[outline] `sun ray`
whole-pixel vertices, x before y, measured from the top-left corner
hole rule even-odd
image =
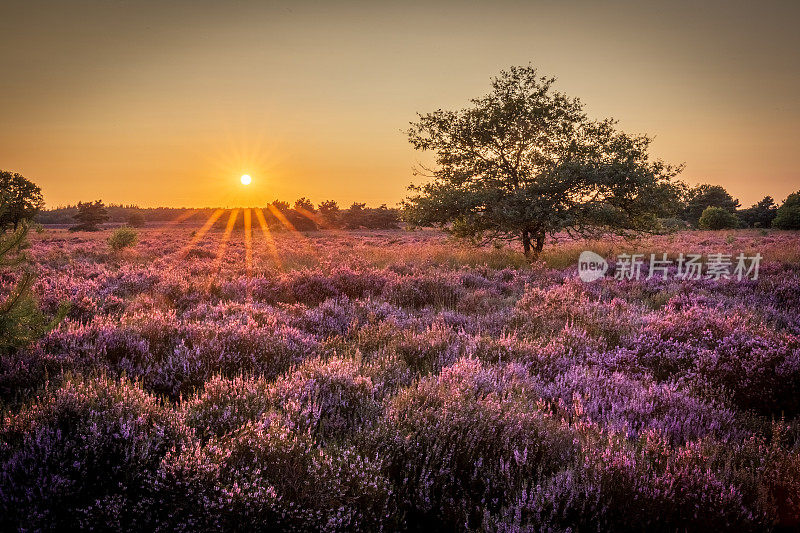
[[[321,228],[326,228],[329,226],[325,220],[321,216],[306,209],[302,207],[296,206],[295,211],[306,218],[312,221],[316,224]]]
[[[248,278],[252,277],[253,273],[253,264],[252,241],[252,216],[251,209],[244,209],[244,232],[245,254],[246,273]]]
[[[256,217],[263,233],[269,249],[276,266],[279,270],[282,269],[282,263],[273,237],[266,222],[262,209],[258,208],[255,209]]]
[[[296,228],[278,208],[272,204],[268,204],[267,207],[274,216],[280,221],[282,225],[292,233],[301,243],[315,258],[319,256],[308,238],[299,231]]]
[[[268,204],[267,207],[273,216],[277,218],[285,228],[293,232],[297,232],[299,233],[295,227],[281,211],[276,206],[272,204]]]
[[[238,208],[232,210],[227,222],[226,227],[218,248],[217,255],[212,273],[212,277],[210,277],[208,285],[209,289],[213,281],[214,277],[218,277],[220,271],[222,266],[222,262],[224,258],[228,243],[232,234],[240,209]]]
[[[197,231],[195,235],[185,247],[180,250],[179,254],[184,256],[188,254],[191,250],[206,234],[217,220],[221,217],[225,210],[220,208],[215,210],[201,228]]]

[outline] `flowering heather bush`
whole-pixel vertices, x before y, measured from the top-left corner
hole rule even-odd
[[[97,378],[89,380],[69,380],[59,389],[48,393],[33,404],[12,415],[4,416],[0,431],[0,518],[4,529],[75,529],[88,527],[106,529],[134,529],[147,518],[142,505],[148,494],[148,486],[162,459],[170,449],[179,449],[189,441],[189,434],[176,413],[129,381]]]
[[[737,488],[725,482],[707,468],[707,460],[694,445],[673,449],[652,433],[646,433],[637,442],[629,443],[611,437],[582,447],[582,456],[575,465],[555,475],[545,483],[522,491],[516,501],[496,516],[486,515],[486,529],[498,531],[562,531],[569,530],[590,531],[662,531],[707,529],[711,531],[732,530],[748,531],[763,528],[760,517],[745,505],[743,496]]]
[[[340,441],[355,433],[361,432],[371,427],[379,416],[381,407],[376,398],[376,392],[370,377],[360,375],[358,365],[352,361],[335,358],[326,362],[320,361],[310,361],[305,363],[292,373],[276,381],[271,398],[275,409],[285,412],[290,419],[301,428],[322,441],[333,440]]]
[[[540,476],[557,470],[570,462],[575,452],[572,433],[565,423],[554,418],[540,405],[525,395],[525,374],[522,369],[504,370],[484,367],[475,360],[462,360],[436,377],[425,378],[417,385],[399,393],[389,404],[378,436],[380,453],[388,462],[387,469],[398,487],[400,504],[411,528],[426,526],[434,529],[477,526],[484,510],[496,510],[506,502],[506,498]]]
[[[271,409],[272,403],[270,385],[262,378],[250,379],[239,376],[231,379],[215,376],[205,383],[204,390],[181,404],[185,418],[186,425],[194,429],[198,437],[204,442],[213,437],[222,437],[240,428],[249,422],[258,420]]]
[[[353,447],[319,448],[310,436],[295,429],[281,417],[273,415],[247,424],[238,431],[218,439],[213,439],[205,446],[188,448],[181,454],[170,454],[164,460],[156,479],[154,491],[161,506],[160,525],[171,530],[234,530],[269,529],[299,531],[321,530],[328,531],[373,531],[386,521],[390,511],[391,499],[390,485],[382,475],[376,463],[362,456]]]
[[[455,246],[436,232],[323,232],[302,236],[275,233],[274,248],[255,233],[249,255],[238,227],[227,244],[215,229],[187,250],[191,230],[176,227],[142,229],[137,249],[112,254],[105,234],[79,235],[51,230],[33,237],[29,255],[37,264],[36,296],[48,316],[69,302],[69,316],[58,327],[28,347],[4,354],[0,361],[0,530],[91,529],[182,531],[257,530],[316,531],[384,530],[597,531],[798,530],[800,523],[800,240],[796,233],[747,231],[678,233],[635,242],[576,242],[560,235],[533,266],[511,251]],[[587,247],[610,257],[617,253],[761,253],[764,258],[758,280],[601,280],[585,285],[576,277],[577,256]],[[0,274],[0,292],[12,286],[14,275]]]

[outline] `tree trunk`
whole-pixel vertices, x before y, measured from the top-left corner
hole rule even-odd
[[[535,249],[534,252],[534,257],[538,257],[542,250],[545,242],[545,233],[540,233],[536,235]]]
[[[522,231],[522,240],[524,253],[527,258],[532,261],[537,259],[543,248],[545,241],[545,233],[536,231],[536,230],[527,229]]]
[[[522,240],[525,257],[530,259],[531,255],[531,236],[530,231],[526,229],[522,233]]]

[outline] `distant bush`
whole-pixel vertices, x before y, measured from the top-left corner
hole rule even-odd
[[[115,230],[113,234],[109,237],[108,241],[113,251],[119,251],[125,248],[131,247],[136,245],[138,241],[138,233],[134,229],[127,227],[122,227]]]
[[[136,228],[140,228],[146,226],[146,220],[143,214],[137,211],[130,214],[127,222],[129,226]]]
[[[719,207],[710,206],[705,208],[699,220],[699,227],[702,229],[712,230],[731,229],[735,228],[739,226],[739,222],[736,216],[729,211]]]

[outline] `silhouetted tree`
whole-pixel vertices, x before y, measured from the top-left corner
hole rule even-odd
[[[79,211],[72,217],[79,223],[70,229],[70,231],[98,231],[98,225],[109,219],[105,206],[101,200],[93,202],[79,202],[77,207]]]
[[[349,209],[342,213],[341,218],[342,223],[346,228],[353,229],[363,228],[370,229],[397,229],[400,218],[398,211],[394,209],[389,209],[385,204],[377,208],[367,208],[365,203],[353,203]]]
[[[780,229],[793,230],[800,229],[800,191],[789,195],[778,209],[775,218],[772,223],[773,227]]]
[[[339,223],[340,209],[336,201],[331,200],[324,201],[319,204],[318,209],[320,215],[326,224],[331,227],[337,227]]]
[[[718,185],[702,184],[688,190],[686,196],[685,220],[696,226],[704,210],[709,206],[722,208],[733,214],[735,214],[740,205],[738,200],[734,199],[723,187]]]
[[[309,199],[302,197],[294,202],[294,209],[298,211],[304,210],[311,213],[315,213],[316,211],[313,203]]]
[[[553,90],[554,79],[541,77],[533,66],[511,68],[493,79],[491,93],[471,101],[471,107],[456,111],[440,110],[420,116],[407,132],[410,142],[416,149],[433,151],[438,168],[427,172],[433,181],[421,187],[410,187],[417,194],[407,199],[405,213],[408,221],[417,225],[438,225],[456,235],[476,241],[519,240],[527,257],[541,252],[546,236],[564,230],[587,237],[609,232],[626,233],[654,230],[658,227],[657,217],[668,215],[665,208],[676,195],[671,180],[681,169],[650,159],[648,152],[651,138],[618,132],[614,120],[591,121],[586,118],[581,102]]]
[[[38,211],[43,207],[44,203],[40,187],[19,174],[0,170],[0,193],[3,198],[3,210],[0,214],[0,232],[4,232],[9,229],[17,230],[21,222],[32,220]]]
[[[776,216],[777,210],[774,200],[771,196],[767,196],[749,208],[740,210],[737,214],[742,221],[751,227],[767,228],[771,226],[773,220]]]
[[[276,208],[280,211],[284,213],[288,212],[291,209],[289,203],[284,201],[278,200],[277,199],[272,202],[271,203],[272,206]]]

